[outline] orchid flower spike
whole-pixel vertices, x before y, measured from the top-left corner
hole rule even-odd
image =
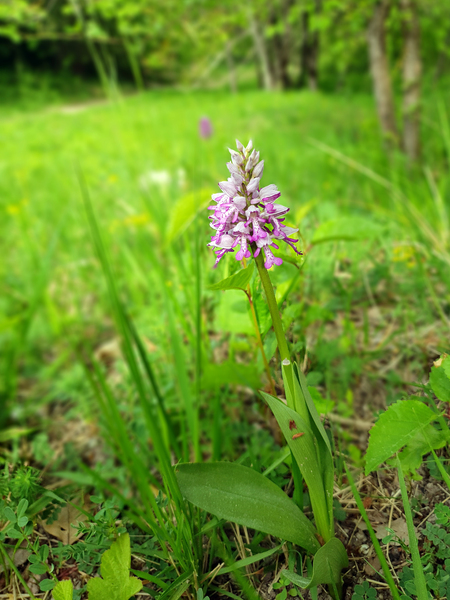
[[[216,256],[215,268],[225,253],[232,252],[239,246],[236,259],[257,257],[262,248],[265,256],[265,268],[269,269],[274,265],[282,265],[282,259],[274,255],[271,248],[279,249],[275,240],[280,240],[292,247],[297,254],[303,254],[294,246],[298,240],[290,237],[299,230],[284,225],[283,221],[289,209],[275,202],[281,195],[276,185],[272,184],[261,188],[260,183],[264,168],[264,160],[259,161],[260,153],[254,149],[251,140],[246,147],[236,139],[237,151],[230,149],[231,161],[226,164],[231,176],[225,181],[218,183],[221,193],[213,194],[212,199],[216,204],[208,208],[213,211],[210,225],[215,232],[208,246],[215,248]]]

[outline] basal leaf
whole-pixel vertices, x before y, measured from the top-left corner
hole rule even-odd
[[[447,357],[442,363],[440,367],[433,366],[431,370],[430,377],[430,384],[433,391],[439,400],[447,402],[450,402],[450,379],[447,373],[448,361]]]
[[[391,405],[380,417],[378,421],[371,430],[368,448],[366,455],[366,466],[365,470],[366,476],[412,440],[419,434],[424,431],[428,424],[437,418],[436,414],[422,402],[415,400],[404,400]]]
[[[89,600],[127,600],[141,590],[142,586],[142,582],[138,579],[134,577],[130,577],[131,553],[130,546],[130,539],[128,534],[123,534],[112,544],[111,548],[104,553],[101,560],[101,574],[103,579],[97,578],[90,579],[87,585],[89,596]]]
[[[323,546],[318,551],[314,557],[313,566],[313,572],[311,577],[304,577],[287,570],[282,571],[282,575],[287,579],[302,589],[309,589],[320,584],[335,584],[339,589],[340,585],[341,570],[348,567],[348,557],[342,542],[336,538],[332,538]]]
[[[273,413],[283,433],[300,470],[308,486],[311,501],[315,520],[319,532],[325,539],[329,539],[333,528],[330,518],[329,505],[324,487],[323,472],[319,458],[318,450],[312,430],[305,422],[298,413],[289,408],[281,401],[265,393],[261,392]]]
[[[55,600],[72,600],[73,596],[73,583],[69,580],[62,580],[57,583],[52,592],[53,598]]]
[[[247,286],[251,279],[253,273],[254,267],[254,262],[251,262],[249,266],[241,270],[227,278],[222,280],[219,282],[208,287],[208,289],[213,290],[219,290],[224,291],[234,289],[246,290]]]
[[[195,505],[219,517],[295,543],[314,554],[320,546],[315,536],[315,528],[294,502],[275,484],[253,469],[233,463],[219,462],[206,464],[182,464],[177,466],[177,479],[183,496]]]
[[[317,431],[320,435],[326,446],[330,455],[332,454],[331,445],[322,423],[316,407],[313,401],[307,385],[306,379],[303,373],[299,367],[297,363],[294,364],[296,374],[298,378],[299,383],[301,387],[303,396],[307,405],[310,416],[316,427]]]

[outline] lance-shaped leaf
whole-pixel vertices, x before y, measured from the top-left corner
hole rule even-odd
[[[342,542],[336,538],[332,538],[323,546],[318,551],[314,557],[313,566],[313,572],[311,577],[304,577],[287,570],[282,571],[282,575],[287,579],[302,589],[309,589],[320,584],[335,584],[339,590],[340,586],[341,570],[348,567],[348,557]]]
[[[319,533],[327,542],[333,534],[333,524],[329,517],[328,500],[324,490],[323,472],[315,439],[311,429],[298,413],[289,408],[281,401],[261,391],[262,395],[272,411],[283,433],[300,470],[308,486],[314,516]]]
[[[208,289],[213,290],[220,290],[224,291],[232,289],[239,289],[245,291],[251,279],[253,273],[254,267],[254,261],[249,266],[244,269],[242,269],[233,275],[215,284],[211,285]]]
[[[314,555],[320,546],[315,536],[316,532],[313,525],[290,498],[275,484],[253,469],[233,463],[219,462],[206,464],[180,464],[177,468],[177,480],[183,496],[193,504],[219,517],[295,543]]]
[[[368,449],[365,457],[366,461],[365,473],[368,474],[415,438],[420,433],[426,434],[427,426],[433,421],[437,419],[437,415],[421,401],[415,400],[397,401],[389,407],[380,417],[376,424],[371,429]]]
[[[294,372],[296,373],[303,397],[308,409],[310,419],[311,429],[316,439],[322,471],[322,478],[328,506],[328,514],[330,526],[330,532],[332,532],[332,524],[334,519],[333,508],[334,465],[330,441],[321,421],[315,404],[312,398],[304,375],[297,363],[294,363]]]
[[[308,388],[306,378],[296,362],[294,364],[294,370],[297,376],[302,392],[304,398],[307,405],[310,416],[316,427],[330,455],[332,455],[331,445],[321,421],[314,402]]]

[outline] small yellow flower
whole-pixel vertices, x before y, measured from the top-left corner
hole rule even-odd
[[[150,218],[148,213],[142,213],[140,214],[132,215],[128,216],[123,219],[123,225],[126,227],[132,226],[137,227],[142,226],[146,224],[150,221]]]
[[[404,262],[408,268],[413,268],[416,264],[416,259],[414,247],[410,245],[403,245],[394,247],[393,252],[393,259],[392,257],[393,262]]]
[[[6,206],[6,210],[8,214],[12,215],[16,215],[19,214],[28,203],[28,199],[24,199],[19,202],[20,203],[14,204],[10,204]]]

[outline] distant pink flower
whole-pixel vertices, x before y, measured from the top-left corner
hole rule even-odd
[[[217,258],[214,268],[226,253],[233,252],[239,244],[240,249],[236,254],[236,259],[251,258],[252,254],[256,258],[262,249],[265,255],[265,268],[283,264],[282,259],[273,255],[271,248],[279,249],[274,240],[282,240],[292,247],[297,254],[302,254],[294,245],[298,240],[290,237],[299,230],[282,224],[289,209],[275,202],[280,196],[277,186],[273,184],[260,188],[260,182],[264,167],[264,161],[259,161],[259,152],[252,150],[252,141],[245,147],[236,139],[238,151],[229,149],[232,161],[226,164],[230,174],[229,180],[218,183],[221,193],[213,194],[212,199],[217,204],[209,207],[213,212],[210,225],[215,231],[208,246],[215,248]]]
[[[199,134],[202,139],[207,139],[211,137],[213,133],[213,130],[211,122],[207,117],[202,117],[199,122]]]

